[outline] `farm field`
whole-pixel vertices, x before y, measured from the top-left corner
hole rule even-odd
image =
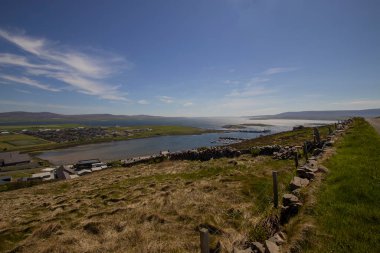
[[[176,135],[201,134],[205,133],[213,131],[198,128],[182,126],[145,126],[123,127],[104,127],[105,136],[91,136],[73,141],[66,141],[60,142],[44,139],[43,134],[37,136],[29,134],[23,134],[21,131],[25,129],[32,131],[37,131],[40,129],[50,129],[54,131],[58,129],[67,132],[67,136],[70,137],[70,129],[74,129],[79,127],[84,131],[91,128],[86,126],[74,124],[57,124],[53,125],[37,125],[9,126],[0,127],[4,131],[10,131],[10,134],[0,134],[0,151],[11,151],[34,152],[51,149],[70,147],[84,144],[104,142],[133,139],[155,137],[153,136]],[[130,134],[126,134],[126,132],[131,132]]]
[[[23,134],[13,133],[9,134],[4,134],[0,135],[0,150],[2,151],[6,151],[21,150],[23,149],[32,147],[33,148],[40,147],[42,148],[52,143],[48,141],[36,137]]]

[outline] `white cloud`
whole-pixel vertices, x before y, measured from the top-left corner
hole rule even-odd
[[[293,67],[276,67],[274,68],[270,68],[266,70],[261,74],[266,75],[274,75],[274,74],[290,72],[297,70],[297,68]]]
[[[234,80],[225,80],[224,82],[225,84],[236,85],[240,84],[240,81]]]
[[[364,108],[373,108],[375,107],[380,108],[380,100],[378,99],[354,99],[354,100],[335,102],[333,102],[332,105],[345,106],[351,106],[351,107],[363,109]]]
[[[40,39],[29,37],[23,34],[13,34],[0,28],[0,37],[30,54],[27,57],[19,55],[0,53],[0,65],[7,66],[13,65],[24,69],[23,75],[41,76],[47,78],[67,84],[73,89],[81,93],[91,95],[110,100],[121,100],[126,101],[126,93],[120,92],[119,86],[112,85],[106,80],[121,69],[119,68],[125,68],[128,64],[123,58],[109,54],[110,53],[97,52],[96,55],[77,51],[61,46],[57,43],[53,43],[45,39]],[[16,77],[12,77],[11,81],[32,86],[42,89],[53,91],[57,91],[62,89],[51,88],[49,85],[42,84],[29,76],[19,78],[16,82]]]
[[[41,51],[45,47],[46,43],[47,42],[43,39],[36,39],[28,37],[24,35],[18,35],[12,34],[4,30],[0,29],[0,36],[9,41],[28,52],[33,53],[31,54],[39,55]]]
[[[167,103],[169,104],[174,102],[174,99],[172,97],[166,96],[158,96],[158,99],[162,102]]]
[[[146,105],[149,104],[149,101],[142,99],[144,100],[138,100],[137,103],[142,105]]]
[[[247,86],[252,86],[257,84],[269,82],[271,80],[268,78],[255,77],[253,78],[246,83]]]
[[[269,94],[275,92],[275,90],[266,88],[264,87],[249,87],[239,90],[234,90],[225,96],[230,97],[252,97],[260,95]]]
[[[14,90],[21,93],[30,94],[31,94],[31,92],[27,90],[20,89],[16,89]]]
[[[54,70],[58,70],[59,68],[55,66],[51,65],[46,65],[34,64],[29,62],[26,57],[16,55],[12,54],[4,53],[0,53],[0,65],[12,65],[27,68],[47,69]]]
[[[193,106],[193,103],[191,102],[186,102],[182,105],[185,107]]]
[[[0,101],[0,105],[11,105],[16,107],[17,108],[21,108],[26,111],[39,111],[49,109],[54,109],[66,112],[67,110],[74,111],[77,113],[83,112],[84,113],[94,112],[105,111],[104,107],[89,106],[77,105],[70,105],[43,103],[27,101],[2,100],[0,100]]]
[[[45,90],[55,92],[61,91],[59,89],[53,88],[48,85],[40,83],[40,82],[30,79],[26,77],[17,77],[9,75],[0,75],[0,82],[2,78],[2,80],[5,80],[14,83],[24,84],[29,86]]]

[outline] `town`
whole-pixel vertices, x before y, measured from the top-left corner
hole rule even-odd
[[[93,172],[102,170],[108,168],[107,164],[102,162],[97,159],[90,159],[88,160],[79,160],[76,164],[72,165],[63,165],[54,167],[50,167],[42,168],[40,172],[31,174],[31,176],[27,177],[22,177],[14,179],[10,176],[0,176],[0,185],[11,183],[24,182],[38,182],[54,180],[64,180],[76,178]],[[27,164],[31,162],[31,157],[27,154],[22,154],[18,152],[4,152],[0,154],[0,167],[13,166],[11,165]]]
[[[33,130],[23,129],[18,133],[29,135],[40,138],[45,140],[54,142],[59,143],[86,141],[105,138],[126,137],[130,137],[137,133],[148,132],[153,130],[150,128],[127,129],[123,128],[117,129],[118,128],[98,127],[74,127],[76,128],[52,129],[47,128],[43,129]]]

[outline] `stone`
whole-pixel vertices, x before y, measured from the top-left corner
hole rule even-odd
[[[292,191],[292,194],[298,197],[302,196],[301,195],[301,189],[299,188],[300,189],[296,189]]]
[[[275,243],[269,240],[266,240],[264,246],[265,244],[266,253],[280,253],[280,247]]]
[[[239,249],[235,247],[233,249],[233,253],[254,253],[254,252],[251,248],[243,249]]]
[[[310,164],[306,164],[301,167],[299,168],[301,169],[308,172],[315,172],[313,173],[317,172],[318,168],[317,170],[317,164],[316,164],[312,166],[308,165]]]
[[[278,233],[275,234],[275,235],[268,239],[269,240],[275,243],[280,246],[281,245],[285,243],[285,240],[280,237]]]
[[[276,233],[285,241],[287,240],[287,236],[286,233],[285,233],[281,231],[281,232]]]
[[[292,180],[290,184],[290,189],[291,191],[307,186],[309,184],[309,180],[305,178],[302,178],[295,176]]]
[[[311,172],[306,172],[306,178],[310,180],[313,180],[315,177],[315,173]]]
[[[308,179],[309,180],[314,179],[315,175],[313,171],[317,172],[316,171],[319,169],[313,169],[305,168],[305,166],[302,167],[296,170],[296,172],[299,177]]]
[[[283,205],[286,206],[288,206],[292,204],[293,203],[295,203],[299,202],[298,196],[297,198],[295,195],[291,194],[284,194],[283,197],[282,202],[283,200]]]
[[[313,156],[317,156],[322,153],[323,153],[323,150],[319,148],[315,148],[317,149],[314,149],[313,154]]]
[[[318,167],[318,172],[327,173],[330,171],[324,166],[320,165]]]
[[[302,203],[298,202],[294,203],[290,204],[292,205],[287,206],[283,206],[281,207],[280,218],[280,223],[283,224],[287,223],[291,217],[295,216],[299,211],[299,209],[302,205]]]
[[[314,159],[310,159],[312,158],[308,159],[308,160],[305,166],[311,167],[314,168],[318,166],[318,162]]]
[[[251,248],[252,248],[259,253],[265,253],[265,248],[263,244],[259,242],[253,242],[251,246]]]

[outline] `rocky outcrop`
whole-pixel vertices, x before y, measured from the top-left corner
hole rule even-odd
[[[228,147],[211,147],[213,148],[209,148],[194,150],[189,150],[187,151],[170,153],[168,156],[169,161],[170,160],[196,160],[205,161],[209,160],[213,158],[219,158],[226,157],[230,158],[237,157],[241,155],[241,152],[235,149]]]
[[[296,147],[288,146],[287,146],[282,148],[277,152],[274,152],[273,154],[273,158],[278,160],[293,159],[294,157],[298,152]]]

